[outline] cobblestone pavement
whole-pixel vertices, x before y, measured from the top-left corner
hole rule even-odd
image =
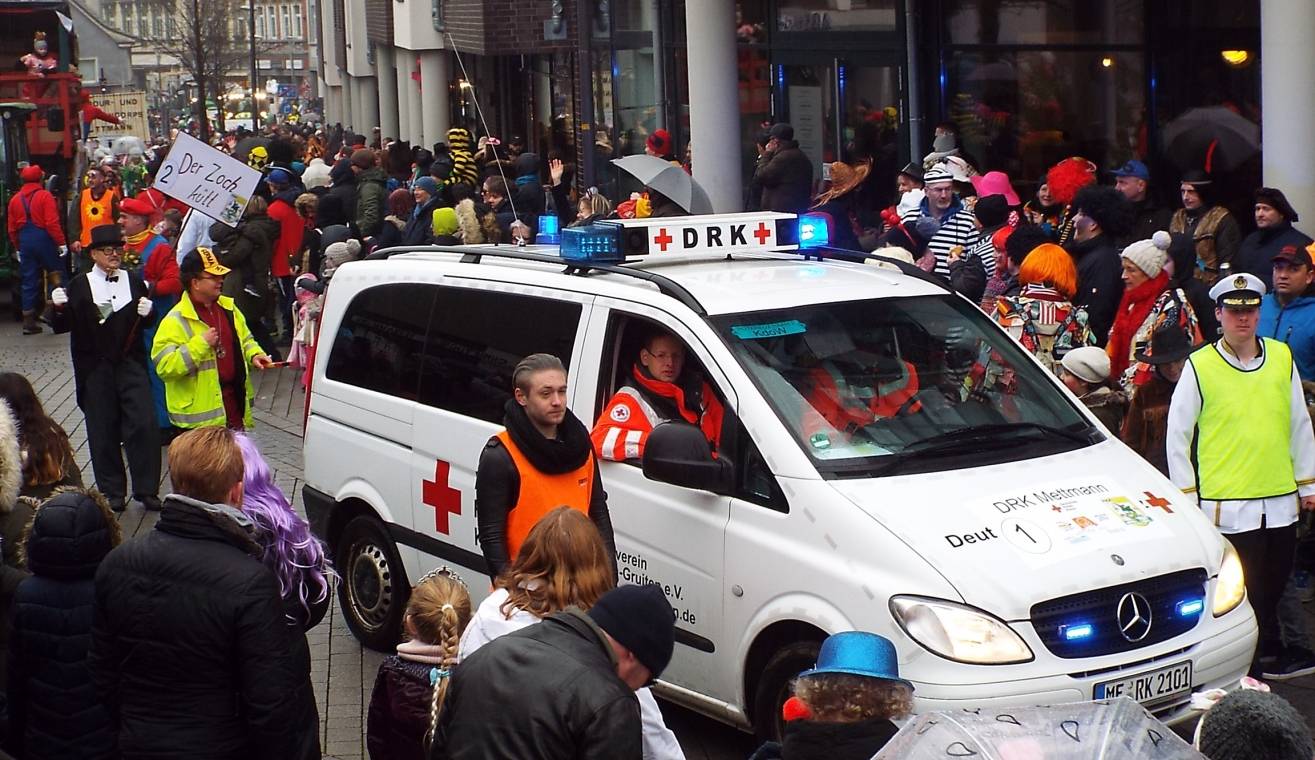
[[[364,717],[381,654],[361,647],[351,635],[336,603],[324,622],[308,634],[312,655],[312,678],[319,707],[323,745],[326,757],[347,760],[364,759]],[[0,322],[0,370],[21,372],[31,380],[49,414],[69,432],[85,480],[92,482],[83,419],[75,401],[66,336],[22,336],[17,324],[5,321]],[[288,369],[260,374],[255,410],[257,425],[254,434],[286,494],[291,492],[296,509],[303,513],[300,499],[302,394],[296,384],[296,370]],[[690,760],[727,760],[747,757],[756,745],[752,738],[724,725],[678,707],[663,702],[663,712]],[[1308,677],[1272,686],[1282,694],[1315,724],[1315,677]],[[153,527],[157,514],[147,513],[134,501],[120,519],[126,538]],[[1190,738],[1190,724],[1178,730]],[[161,492],[168,491],[167,470]],[[1312,611],[1307,604],[1308,627]]]
[[[327,759],[358,760],[367,757],[364,740],[365,714],[382,654],[361,647],[349,632],[335,600],[331,613],[308,635],[312,656],[312,679],[319,708],[322,744]],[[0,370],[24,373],[36,389],[48,414],[61,424],[69,434],[86,483],[92,482],[83,416],[76,403],[66,336],[50,335],[22,336],[16,323],[0,320]],[[296,386],[297,370],[287,369],[260,374],[254,410],[257,425],[253,433],[285,493],[293,494],[294,507],[304,515],[300,497],[301,473],[301,427],[303,395]],[[753,739],[745,734],[678,707],[663,704],[668,720],[691,759],[726,760],[746,757],[754,747]],[[143,533],[154,525],[158,514],[146,512],[134,501],[120,519],[126,538]],[[167,469],[160,493],[168,492]]]

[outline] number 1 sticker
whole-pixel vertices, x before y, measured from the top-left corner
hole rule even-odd
[[[1052,547],[1052,540],[1042,527],[1032,522],[1015,518],[1010,518],[1003,521],[1001,525],[1001,533],[1012,544],[1026,552],[1034,554],[1046,554]]]

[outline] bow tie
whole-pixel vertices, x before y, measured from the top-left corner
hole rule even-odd
[[[104,281],[112,283],[117,282],[119,278],[117,274],[113,276],[106,276]]]

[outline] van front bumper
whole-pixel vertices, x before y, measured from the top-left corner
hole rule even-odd
[[[1088,701],[1093,699],[1096,684],[1155,670],[1188,660],[1193,661],[1192,692],[1218,688],[1233,691],[1250,668],[1258,634],[1254,615],[1238,615],[1238,623],[1184,648],[1121,668],[1106,669],[1091,673],[1063,673],[995,682],[951,685],[919,682],[915,677],[910,679],[915,687],[916,711],[920,713],[961,709],[967,707],[988,709]],[[1166,701],[1145,705],[1157,718],[1169,725],[1189,719],[1197,714],[1188,707],[1191,693],[1184,693]],[[1082,661],[1059,661],[1077,664]]]

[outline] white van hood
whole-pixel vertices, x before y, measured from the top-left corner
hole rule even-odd
[[[946,577],[966,602],[1009,621],[1028,619],[1031,605],[1049,599],[1190,568],[1203,568],[1213,576],[1221,560],[1222,544],[1196,504],[1122,444],[1111,440],[1084,449],[1039,459],[953,471],[884,478],[829,481],[836,490],[907,543]]]

